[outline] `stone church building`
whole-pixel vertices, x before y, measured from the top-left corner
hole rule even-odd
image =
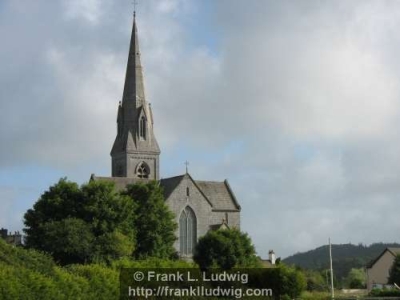
[[[160,150],[153,129],[154,122],[151,107],[146,100],[142,67],[139,48],[138,34],[135,17],[134,18],[122,101],[119,103],[117,115],[117,134],[111,151],[112,169],[112,177],[100,177],[92,175],[90,180],[104,180],[114,182],[118,189],[124,189],[127,185],[138,181],[157,180],[163,188],[165,200],[171,211],[175,214],[178,227],[176,235],[175,249],[181,257],[191,257],[198,238],[205,234],[210,230],[215,230],[221,228],[240,228],[240,212],[241,208],[231,188],[226,180],[222,182],[194,180],[188,173],[178,176],[160,179],[160,172],[159,168]]]

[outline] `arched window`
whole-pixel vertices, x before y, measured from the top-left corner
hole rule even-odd
[[[146,139],[146,120],[145,116],[143,116],[140,118],[139,127],[139,137],[142,139]]]
[[[149,175],[150,173],[148,165],[145,162],[141,162],[137,167],[136,171],[137,177],[142,178],[149,178]]]
[[[194,248],[197,242],[197,224],[196,217],[193,210],[188,206],[182,211],[179,222],[180,232],[180,256],[189,256],[193,255]]]

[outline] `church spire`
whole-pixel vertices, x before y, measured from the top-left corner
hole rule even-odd
[[[130,45],[127,67],[126,72],[125,82],[123,96],[123,101],[136,101],[136,97],[143,101],[145,100],[145,96],[143,78],[143,73],[140,55],[139,43],[137,26],[135,13],[134,12],[133,24]]]
[[[117,125],[118,129],[116,138],[111,152],[112,160],[112,177],[127,177],[146,178],[156,180],[159,178],[159,158],[160,150],[153,131],[153,119],[150,105],[146,101],[143,72],[140,55],[138,33],[135,13],[134,13],[132,30],[129,51],[122,101],[118,108]]]

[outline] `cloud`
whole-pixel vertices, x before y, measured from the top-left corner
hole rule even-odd
[[[397,33],[400,23],[400,5],[395,2],[373,1],[298,2],[280,1],[226,1],[163,0],[140,2],[137,14],[147,97],[152,104],[157,138],[162,149],[161,174],[167,176],[183,172],[185,159],[190,159],[190,171],[194,178],[216,180],[228,178],[242,206],[242,228],[249,232],[262,256],[272,247],[281,257],[325,244],[329,235],[334,243],[393,241],[399,224],[397,220],[400,166],[399,117],[400,38]],[[56,168],[84,179],[95,168],[109,174],[109,153],[115,134],[116,105],[121,98],[132,19],[126,4],[114,1],[38,1],[34,4],[8,2],[0,8],[0,36],[4,42],[0,52],[0,143],[0,167],[36,165]]]
[[[17,206],[17,192],[13,189],[9,187],[0,186],[0,199],[2,199],[1,204],[0,214],[0,218],[1,222],[0,227],[9,229],[14,231],[20,229],[21,215],[16,208]]]
[[[101,16],[103,12],[101,9],[102,6],[105,6],[106,2],[98,0],[70,0],[64,2],[65,10],[65,14],[66,18],[71,19],[82,19],[94,25],[98,23]]]

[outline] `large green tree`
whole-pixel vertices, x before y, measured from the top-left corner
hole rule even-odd
[[[389,283],[400,285],[400,254],[398,254],[395,258],[389,273]]]
[[[46,223],[51,222],[60,221],[66,218],[73,216],[80,218],[77,213],[81,210],[82,200],[82,195],[79,186],[75,183],[67,181],[64,177],[64,179],[60,179],[58,183],[52,186],[45,192],[41,196],[38,201],[34,204],[33,208],[27,211],[24,216],[24,222],[26,226],[24,230],[26,234],[25,239],[25,243],[28,247],[40,249],[43,241],[43,237],[45,228],[43,228]]]
[[[83,185],[81,189],[84,201],[82,212],[82,218],[89,224],[91,224],[91,229],[95,237],[95,241],[93,245],[93,258],[101,260],[107,259],[108,260],[124,256],[132,255],[134,249],[135,237],[135,227],[132,225],[135,219],[135,205],[131,198],[116,192],[113,182],[90,181],[89,184]]]
[[[134,203],[129,197],[119,194],[115,189],[113,183],[93,181],[80,187],[75,183],[68,181],[64,178],[54,185],[40,197],[33,207],[27,211],[24,217],[26,240],[26,246],[51,253],[55,260],[63,264],[91,261],[106,260],[132,254],[134,248],[135,234],[132,224],[134,220]]]
[[[221,229],[214,231],[209,231],[207,234],[200,238],[195,250],[194,261],[203,269],[207,269],[213,267],[218,267],[227,270],[236,267],[251,267],[258,266],[259,260],[256,255],[255,249],[248,234],[243,233],[236,229]]]
[[[348,288],[353,289],[364,289],[366,286],[366,279],[367,281],[365,270],[362,268],[352,268],[349,273],[345,280],[345,283]]]
[[[148,257],[166,258],[170,258],[174,256],[175,252],[173,245],[176,239],[175,232],[177,225],[174,219],[174,215],[167,206],[165,202],[162,189],[157,182],[153,181],[148,183],[140,183],[132,185],[128,185],[124,194],[132,198],[136,208],[135,213],[134,227],[136,230],[136,248],[134,252],[134,257],[141,259]]]

